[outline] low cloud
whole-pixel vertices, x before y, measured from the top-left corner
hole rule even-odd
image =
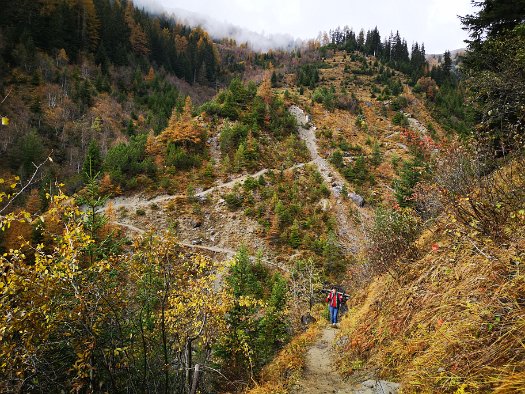
[[[265,52],[271,49],[281,49],[288,50],[301,45],[301,40],[297,39],[288,34],[270,34],[258,33],[227,22],[221,22],[205,15],[177,8],[173,8],[167,9],[156,0],[135,0],[134,4],[138,7],[155,14],[165,14],[184,24],[195,27],[200,26],[210,34],[214,39],[229,38],[234,39],[239,44],[248,43],[250,47],[256,51],[260,51]]]

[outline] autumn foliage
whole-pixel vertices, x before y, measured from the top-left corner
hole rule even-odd
[[[211,355],[206,352],[227,330],[225,316],[234,301],[227,287],[217,286],[217,280],[227,266],[198,255],[188,255],[177,245],[177,241],[170,233],[161,236],[150,235],[138,240],[128,248],[130,253],[116,253],[104,243],[96,245],[85,215],[67,196],[60,195],[54,198],[47,213],[33,218],[27,212],[22,220],[29,226],[38,226],[41,238],[48,240],[40,244],[25,243],[22,238],[15,249],[15,238],[11,237],[11,249],[0,257],[0,264],[3,274],[0,284],[0,304],[3,311],[0,320],[0,378],[2,391],[31,391],[35,389],[53,391],[58,387],[68,390],[92,392],[98,390],[119,391],[125,388],[155,392],[164,387],[179,387],[182,392],[189,389],[192,377],[189,371],[197,363],[205,364]],[[17,229],[22,224],[20,215],[1,216],[3,229]],[[22,250],[30,246],[34,257],[30,260]],[[107,247],[106,253],[93,252],[93,248]]]
[[[166,144],[170,142],[184,146],[186,148],[191,146],[201,144],[203,136],[203,131],[192,118],[192,105],[191,98],[187,96],[182,114],[180,114],[174,109],[168,123],[168,125],[164,131],[158,136],[157,141]]]

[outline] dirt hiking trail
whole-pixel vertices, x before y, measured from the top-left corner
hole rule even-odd
[[[295,385],[291,392],[293,394],[321,394],[325,393],[348,394],[396,394],[399,389],[399,385],[395,383],[379,380],[369,379],[360,384],[344,381],[340,374],[337,372],[334,363],[334,352],[332,347],[336,338],[337,329],[331,327],[327,327],[322,330],[321,335],[317,341],[309,350],[306,356],[306,368],[303,374],[303,378]]]
[[[317,128],[313,125],[312,126],[310,117],[300,108],[296,106],[291,106],[289,110],[292,115],[294,115],[297,121],[299,136],[304,142],[310,154],[313,164],[317,166],[318,170],[331,192],[333,200],[332,207],[337,220],[337,235],[342,247],[353,253],[358,252],[363,242],[359,241],[363,231],[352,225],[353,221],[350,216],[350,212],[342,195],[343,185],[348,184],[338,172],[328,161],[319,154],[319,149],[315,133]],[[360,215],[366,215],[365,211],[360,210]],[[353,193],[349,195],[361,198]]]

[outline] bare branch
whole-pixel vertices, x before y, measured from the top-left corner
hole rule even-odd
[[[475,242],[468,236],[466,237],[468,240],[479,253],[483,256],[489,260],[494,260],[495,258],[487,254],[477,246]]]
[[[53,162],[50,156],[52,156],[50,154],[43,162],[38,165],[37,165],[33,163],[35,167],[35,171],[33,173],[31,177],[25,184],[13,197],[8,200],[6,205],[0,209],[0,215],[11,205],[14,200],[18,197],[32,184],[34,179],[39,171],[41,167],[49,161]]]
[[[8,97],[12,92],[13,88],[11,88],[8,92],[4,98],[0,103],[1,104],[3,104]]]

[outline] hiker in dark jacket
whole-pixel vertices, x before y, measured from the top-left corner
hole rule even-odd
[[[325,300],[329,303],[330,319],[332,326],[336,326],[337,322],[337,319],[338,311],[342,301],[342,295],[338,293],[335,287],[333,287]]]

